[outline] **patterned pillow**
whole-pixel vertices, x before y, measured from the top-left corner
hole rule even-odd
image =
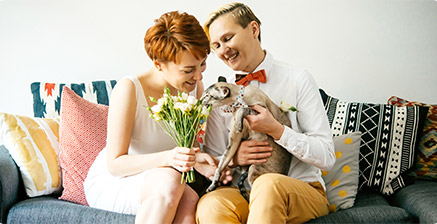
[[[334,137],[334,144],[335,148],[336,162],[331,170],[327,171],[322,171],[322,177],[325,182],[327,198],[330,204],[330,211],[334,212],[340,209],[345,209],[353,207],[358,189],[359,169],[359,153],[361,137],[361,132],[353,132],[351,133]]]
[[[359,188],[368,187],[387,195],[391,195],[397,190],[409,184],[413,181],[412,177],[408,176],[409,170],[413,165],[414,161],[414,152],[423,128],[424,121],[428,108],[415,106],[409,107],[396,107],[391,105],[383,104],[360,103],[354,102],[348,103],[327,95],[323,90],[320,90],[334,137],[356,131],[362,131],[360,151]]]
[[[53,83],[35,82],[31,84],[31,90],[33,97],[33,108],[35,117],[52,118],[56,118],[60,116],[61,99],[62,91],[64,86],[67,86],[80,96],[87,100],[91,102],[100,104],[109,105],[109,97],[116,82],[115,80],[108,80],[106,81],[95,81],[87,83],[82,83],[74,84]]]
[[[108,106],[90,102],[82,98],[73,91],[67,87],[64,87],[61,103],[60,144],[59,148],[60,152],[59,159],[63,177],[63,187],[64,189],[60,198],[61,199],[85,205],[87,205],[83,188],[83,182],[87,175],[89,169],[98,154],[106,146]]]
[[[417,175],[418,179],[422,179],[437,180],[437,105],[432,105],[416,102],[410,102],[395,96],[392,96],[388,101],[389,104],[397,106],[423,106],[430,107],[425,122],[421,139],[420,139],[416,157],[416,163],[414,171]]]
[[[5,146],[19,168],[23,181],[27,195],[32,197],[51,194],[55,192],[60,192],[61,188],[61,173],[58,162],[59,140],[59,121],[54,119],[34,118],[4,113],[0,113],[0,140]]]

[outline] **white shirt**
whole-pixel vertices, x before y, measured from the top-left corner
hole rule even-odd
[[[250,82],[249,85],[253,85],[258,87],[268,95],[275,104],[279,106],[282,102],[287,103],[297,108],[298,112],[289,111],[288,114],[292,125],[292,129],[286,126],[281,138],[275,142],[282,146],[293,155],[288,174],[287,176],[307,182],[319,181],[324,187],[324,182],[321,176],[321,170],[329,170],[335,164],[335,156],[331,130],[329,124],[319,92],[318,88],[313,78],[306,70],[296,69],[287,64],[274,60],[273,56],[267,52],[264,60],[254,71],[264,69],[267,76],[267,83],[261,83],[255,80]],[[204,151],[214,156],[220,156],[224,153],[229,141],[229,135],[231,126],[232,114],[223,112],[220,108],[212,110],[208,119],[205,138]],[[235,75],[233,74],[227,78],[228,82],[235,83]],[[234,186],[239,178],[234,176]]]

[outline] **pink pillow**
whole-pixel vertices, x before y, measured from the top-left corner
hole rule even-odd
[[[64,87],[62,92],[60,122],[60,138],[59,147],[60,151],[59,160],[61,168],[64,189],[60,199],[69,201],[84,205],[88,205],[85,196],[83,188],[83,182],[87,175],[89,169],[98,154],[106,146],[108,106],[92,103],[82,98],[73,91],[67,87]]]

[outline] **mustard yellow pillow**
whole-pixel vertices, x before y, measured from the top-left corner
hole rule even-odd
[[[0,141],[8,149],[10,154],[19,168],[21,173],[26,192],[29,197],[52,194],[61,190],[61,173],[58,161],[59,143],[59,121],[55,119],[35,118],[4,113],[0,113]]]

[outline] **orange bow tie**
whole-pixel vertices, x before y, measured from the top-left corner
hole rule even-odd
[[[266,83],[267,80],[265,70],[263,69],[254,73],[250,73],[246,75],[242,75],[238,74],[236,76],[236,84],[239,85],[247,86],[250,81],[255,80],[260,81],[258,82]]]

